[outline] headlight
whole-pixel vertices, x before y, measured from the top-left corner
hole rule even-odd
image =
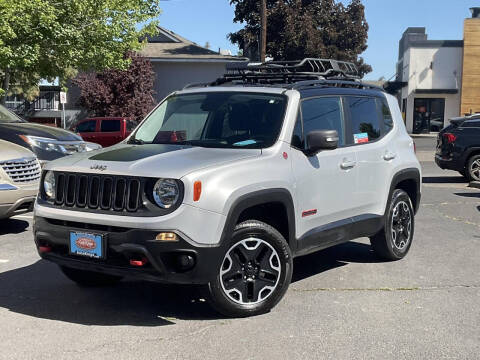
[[[44,191],[46,195],[49,199],[51,199],[55,198],[56,194],[56,190],[55,177],[53,171],[48,171],[45,176],[44,178],[43,185]]]
[[[59,152],[66,155],[71,154],[78,152],[82,152],[87,151],[87,144],[83,141],[61,141],[49,138],[41,137],[26,135],[19,135],[25,142],[29,144],[33,147],[36,147],[45,151],[54,152]]]
[[[163,209],[167,209],[176,204],[177,200],[178,202],[180,192],[179,187],[176,181],[172,179],[159,179],[155,184],[153,188],[153,197],[156,204]]]

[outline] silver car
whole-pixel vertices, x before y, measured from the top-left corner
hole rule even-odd
[[[6,218],[26,212],[31,211],[37,194],[41,173],[40,165],[35,155],[30,151],[23,147],[6,141],[0,140],[0,219]]]

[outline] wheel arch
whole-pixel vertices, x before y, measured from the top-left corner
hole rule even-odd
[[[245,218],[246,214],[255,214],[263,207],[285,211],[282,218],[287,220],[286,228],[281,229],[277,229],[285,238],[293,253],[296,249],[294,205],[292,195],[288,190],[280,188],[274,189],[267,189],[255,191],[241,196],[235,200],[229,210],[221,236],[221,244],[225,244],[233,232],[239,221],[250,220],[256,220],[263,221],[275,227],[271,222],[264,220],[267,218],[274,218],[273,214],[267,214],[269,217],[251,219]]]
[[[421,196],[421,180],[420,171],[416,168],[408,168],[400,171],[395,174],[391,182],[387,204],[388,209],[388,204],[395,189],[401,189],[405,191],[409,196],[412,202],[414,209],[415,213],[417,213],[420,204]]]

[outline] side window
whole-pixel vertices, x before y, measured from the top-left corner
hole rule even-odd
[[[127,120],[126,125],[126,130],[131,132],[135,129],[137,124],[134,122],[130,120]]]
[[[393,120],[387,101],[384,99],[377,99],[377,102],[379,106],[382,117],[384,128],[384,134],[387,134],[393,127]]]
[[[80,133],[89,132],[95,132],[96,130],[96,120],[88,120],[90,121],[85,121],[81,123],[78,124],[76,128],[76,131]]]
[[[348,106],[350,110],[352,131],[355,144],[368,142],[376,139],[381,136],[381,130],[378,112],[377,111],[376,102],[374,98],[364,97],[359,97],[347,96]]]
[[[121,125],[121,124],[120,120],[102,120],[101,123],[101,132],[116,132],[120,131]]]
[[[302,103],[303,133],[305,135],[314,130],[337,130],[339,137],[339,146],[345,145],[344,124],[342,105],[340,97],[321,97],[304,100]]]

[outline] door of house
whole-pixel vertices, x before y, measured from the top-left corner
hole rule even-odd
[[[444,126],[445,100],[444,98],[414,98],[414,105],[413,130],[414,133],[429,133],[430,131],[439,132]]]

